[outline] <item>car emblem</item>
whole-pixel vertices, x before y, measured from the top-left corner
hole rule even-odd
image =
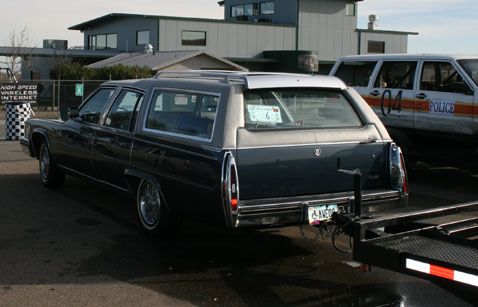
[[[315,154],[318,158],[321,154],[321,149],[319,148],[315,148],[314,151],[314,156]]]

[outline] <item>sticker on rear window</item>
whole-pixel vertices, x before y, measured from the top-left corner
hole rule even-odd
[[[255,122],[278,123],[282,123],[281,111],[279,107],[274,106],[258,105],[247,105],[248,116],[250,121]]]
[[[188,105],[188,96],[184,94],[176,94],[175,97],[175,105]]]

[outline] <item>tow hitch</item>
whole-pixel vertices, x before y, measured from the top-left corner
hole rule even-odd
[[[445,283],[458,283],[464,288],[470,287],[474,292],[478,286],[478,223],[478,201],[473,202],[380,217],[363,216],[361,205],[361,175],[359,170],[350,171],[338,170],[354,176],[355,195],[351,213],[334,213],[332,217],[335,228],[332,233],[332,243],[337,250],[344,252],[353,252],[353,260],[363,264],[368,268],[372,265],[436,282]],[[346,233],[350,238],[350,249],[344,249],[337,246],[335,236],[339,233]]]
[[[353,261],[363,264],[362,268],[375,266],[429,280],[435,282],[457,284],[472,291],[476,291],[478,284],[478,221],[478,201],[430,209],[378,217],[364,216],[362,212],[362,203],[361,174],[360,170],[346,170],[340,169],[340,161],[338,161],[338,171],[354,176],[354,197],[349,207],[349,212],[334,212],[331,221],[319,224],[319,234],[326,238],[324,233],[331,234],[332,243],[336,249],[342,252],[353,252]],[[349,248],[343,248],[338,245],[336,239],[337,235],[342,233],[349,236]]]

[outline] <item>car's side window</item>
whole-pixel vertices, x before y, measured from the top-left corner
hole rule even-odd
[[[382,88],[403,89],[412,90],[415,78],[415,74],[417,65],[417,61],[401,62],[402,61],[392,62],[384,62],[377,77],[375,81],[374,88]]]
[[[79,117],[82,121],[91,123],[98,124],[102,113],[108,101],[115,90],[114,88],[105,88],[98,91],[82,106],[79,112]]]
[[[136,92],[128,90],[123,90],[113,104],[104,124],[105,126],[122,130],[126,131],[130,131],[132,127],[133,118],[135,117],[136,111],[141,103],[143,99],[143,94]]]
[[[200,93],[176,92],[156,90],[153,95],[152,101],[148,113],[145,128],[169,133],[180,134],[202,138],[211,139],[218,104],[219,100],[219,96]]]
[[[467,93],[472,91],[464,81],[460,74],[451,63],[445,62],[431,62],[425,61],[423,66],[420,85],[420,89],[423,90],[445,92],[463,93]]]
[[[374,69],[378,61],[355,61],[353,62],[343,62],[337,70],[335,75],[343,80],[348,86],[367,87]]]

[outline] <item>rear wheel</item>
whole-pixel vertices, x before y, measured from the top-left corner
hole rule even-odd
[[[63,184],[65,179],[65,175],[61,172],[59,168],[52,158],[51,154],[46,141],[43,141],[40,147],[39,156],[39,163],[40,177],[43,185],[49,188],[55,188],[59,187]]]
[[[141,226],[144,232],[148,234],[156,235],[163,238],[168,238],[175,234],[179,229],[182,220],[176,215],[171,213],[169,209],[166,205],[160,191],[158,184],[148,180],[143,180],[138,187],[137,200],[137,210]]]

